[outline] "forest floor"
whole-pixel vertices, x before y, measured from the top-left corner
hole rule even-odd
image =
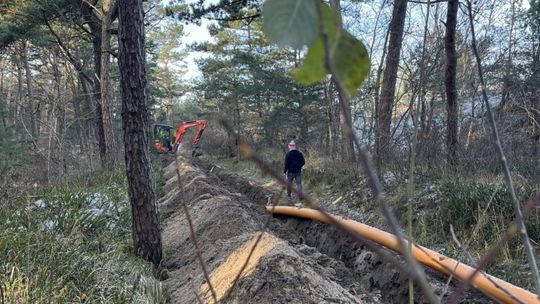
[[[204,160],[177,156],[182,187],[181,192],[175,169],[176,164],[173,160],[164,170],[164,195],[158,203],[163,220],[162,233],[164,247],[164,282],[170,291],[172,303],[198,303],[197,296],[205,303],[213,303],[212,296],[205,279],[190,232],[188,221],[182,204],[186,203],[192,222],[200,252],[206,266],[217,300],[222,301],[227,298],[235,278],[244,265],[256,239],[270,215],[266,214],[265,207],[279,197],[279,205],[292,205],[299,201],[280,197],[284,190],[270,180],[242,176]],[[230,303],[406,303],[408,295],[408,278],[394,267],[343,234],[327,225],[299,219],[271,217],[266,230],[235,287],[229,297]],[[446,296],[452,292],[455,283],[429,269],[425,269],[427,276],[437,295]],[[494,303],[477,291],[470,291],[462,299],[462,303]],[[345,214],[328,203],[329,212],[359,219],[361,214]],[[415,303],[426,302],[419,290],[415,290]]]

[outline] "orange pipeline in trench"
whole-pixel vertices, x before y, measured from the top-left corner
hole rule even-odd
[[[540,303],[536,295],[524,289],[492,276],[478,272],[471,282],[472,286],[491,298],[504,303],[519,303],[509,295],[506,291],[510,293],[518,300],[524,303]],[[467,280],[470,275],[474,272],[474,268],[421,246],[412,245],[412,256],[419,262],[446,275],[452,275],[462,281]],[[399,244],[396,236],[392,234],[364,224],[337,216],[330,215],[337,221],[366,238],[392,250],[399,252]],[[277,215],[286,215],[314,220],[330,224],[330,220],[321,212],[313,209],[284,206],[266,206],[267,212]]]

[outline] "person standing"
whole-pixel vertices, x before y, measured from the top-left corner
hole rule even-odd
[[[288,197],[291,197],[291,189],[292,181],[295,181],[298,192],[298,196],[301,201],[303,198],[303,194],[301,172],[302,168],[305,164],[305,160],[303,154],[297,150],[296,143],[292,140],[288,145],[289,150],[285,156],[284,167],[284,173],[287,178],[287,193]]]

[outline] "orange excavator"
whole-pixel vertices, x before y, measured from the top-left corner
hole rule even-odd
[[[160,124],[154,125],[154,146],[158,154],[175,154],[188,128],[197,127],[197,132],[192,141],[194,148],[191,155],[195,157],[203,154],[198,144],[202,134],[207,124],[207,120],[198,120],[194,121],[181,122],[178,126],[174,135],[170,131],[175,128],[171,126]]]

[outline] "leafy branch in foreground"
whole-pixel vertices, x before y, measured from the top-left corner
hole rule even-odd
[[[313,84],[325,78],[327,74],[331,74],[335,79],[335,83],[340,99],[340,105],[345,116],[345,121],[343,127],[347,136],[357,147],[371,187],[377,202],[397,238],[401,251],[405,256],[412,271],[413,276],[424,292],[428,300],[432,303],[437,303],[438,300],[418,263],[407,249],[406,238],[399,225],[395,216],[386,201],[378,177],[368,154],[360,144],[352,130],[352,119],[347,110],[350,96],[355,96],[356,92],[369,72],[370,62],[366,49],[362,42],[358,40],[339,25],[339,20],[333,10],[325,4],[317,0],[309,1],[292,2],[285,0],[268,0],[263,10],[263,25],[270,37],[280,45],[286,45],[297,37],[301,37],[299,41],[288,45],[296,47],[312,40],[315,32],[316,39],[310,46],[303,65],[299,70],[293,71],[293,78],[304,84]],[[286,14],[291,20],[280,20],[283,24],[279,26],[270,26],[269,22],[275,22],[274,18],[280,14]],[[311,14],[299,14],[300,10],[317,12],[318,21],[309,22],[304,19]],[[318,27],[308,28],[293,26],[300,23],[318,24]]]
[[[289,46],[299,50],[308,44],[309,48],[302,67],[292,70],[293,77],[302,84],[311,85],[323,80],[328,74],[332,74],[346,90],[349,95],[354,96],[369,72],[370,66],[370,59],[366,48],[363,43],[338,25],[339,19],[335,11],[325,4],[312,0],[289,1],[283,0],[270,0],[265,2],[263,9],[263,28],[270,38],[280,46]],[[327,36],[328,48],[324,42],[324,36]],[[325,57],[329,57],[329,67],[325,61]],[[319,9],[322,13],[322,18],[319,18]]]

